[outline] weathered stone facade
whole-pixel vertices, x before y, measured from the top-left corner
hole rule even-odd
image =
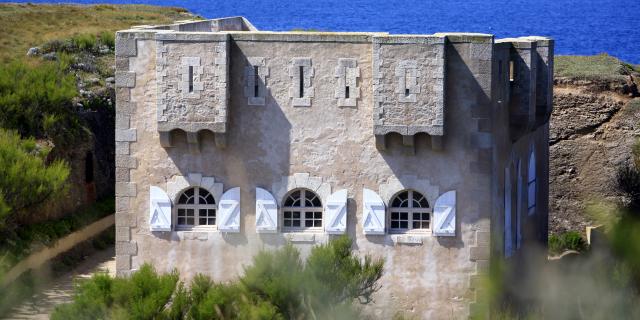
[[[523,245],[546,242],[548,183],[548,118],[551,111],[553,40],[531,37],[495,41],[492,35],[480,34],[389,35],[385,33],[259,32],[243,18],[227,18],[154,27],[144,26],[118,32],[116,46],[117,124],[116,132],[117,270],[123,276],[149,261],[161,270],[179,269],[183,278],[204,272],[219,281],[234,279],[257,252],[292,242],[306,254],[313,245],[324,242],[341,233],[354,238],[354,250],[386,259],[382,287],[368,311],[376,317],[389,318],[398,311],[421,318],[465,318],[474,310],[480,275],[488,271],[491,257],[512,256]]]

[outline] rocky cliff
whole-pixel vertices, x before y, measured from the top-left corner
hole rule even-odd
[[[588,74],[589,65],[584,65],[581,72],[573,72],[566,67],[572,57],[559,58],[559,68],[556,73],[554,91],[554,109],[551,119],[550,146],[550,204],[549,227],[550,233],[558,233],[570,230],[584,232],[585,227],[595,223],[586,210],[590,203],[604,200],[614,202],[620,201],[620,195],[616,192],[615,179],[617,168],[631,158],[631,149],[640,135],[640,98],[636,98],[638,73],[636,67],[623,63],[612,57],[606,58],[608,64],[614,60],[610,71],[600,71]],[[580,65],[571,65],[574,69]]]

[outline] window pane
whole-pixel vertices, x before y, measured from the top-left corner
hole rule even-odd
[[[184,225],[185,223],[185,218],[183,218],[179,217],[177,221],[177,224],[180,225]]]
[[[187,209],[186,212],[186,216],[189,217],[193,217],[194,215],[194,209]]]
[[[420,220],[421,218],[421,214],[419,213],[413,213],[413,220]]]
[[[399,219],[399,213],[397,212],[392,212],[391,215],[391,219],[395,219],[395,220]]]
[[[317,219],[322,219],[322,212],[314,212],[314,218]]]
[[[406,221],[400,221],[400,228],[403,229],[407,229],[408,227],[408,222]]]
[[[420,221],[413,221],[412,226],[414,229],[418,229],[421,228],[421,224]]]
[[[391,221],[391,228],[395,229],[399,228],[399,222],[397,221]]]
[[[400,215],[400,219],[403,220],[408,220],[408,213],[406,212],[401,212]]]
[[[313,227],[313,225],[314,221],[312,220],[305,220],[305,227]]]
[[[293,218],[296,219],[300,219],[300,212],[296,211],[297,212],[293,212]]]
[[[205,218],[201,218],[203,217],[199,218],[199,225],[206,225],[207,223],[206,224],[207,219]]]
[[[314,222],[314,226],[317,227],[321,227],[322,225],[322,220],[315,220]]]
[[[305,212],[305,219],[313,219],[314,213],[312,212]]]
[[[300,220],[293,220],[292,223],[293,227],[300,227]]]
[[[194,225],[194,218],[187,218],[186,220],[188,225]]]
[[[430,220],[430,216],[428,212],[424,212],[423,214],[422,212],[422,220],[428,220],[426,221]]]
[[[285,211],[284,214],[284,218],[287,219],[291,219],[292,215],[292,212],[288,211]]]
[[[284,220],[284,226],[286,227],[290,227],[291,225],[291,220]]]

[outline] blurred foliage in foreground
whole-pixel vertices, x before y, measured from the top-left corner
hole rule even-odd
[[[351,240],[344,235],[324,245],[314,247],[304,264],[298,250],[288,245],[276,251],[259,253],[253,260],[253,265],[245,268],[244,273],[237,281],[228,283],[215,283],[206,275],[197,275],[188,286],[181,282],[176,271],[169,274],[159,275],[151,265],[145,265],[129,278],[112,278],[104,274],[98,274],[89,280],[78,283],[73,303],[58,306],[50,318],[56,320],[89,319],[358,319],[360,314],[355,301],[365,304],[371,302],[371,295],[379,288],[377,282],[383,273],[383,260],[373,260],[368,255],[361,259],[351,253]]]
[[[544,259],[547,254],[546,248],[526,246],[514,257],[506,260],[500,259],[493,260],[491,275],[485,279],[481,292],[487,293],[478,296],[485,308],[480,308],[473,314],[474,318],[482,319],[490,315],[492,319],[640,319],[640,209],[638,196],[640,189],[640,141],[633,149],[632,161],[621,166],[614,181],[623,200],[619,203],[599,203],[590,205],[589,210],[594,219],[603,226],[591,234],[591,246],[581,253],[566,253],[560,257]],[[575,234],[557,239],[565,246],[575,246],[580,240],[579,234]]]

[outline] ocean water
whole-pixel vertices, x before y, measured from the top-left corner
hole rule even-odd
[[[79,3],[129,3],[180,6],[207,18],[243,15],[261,30],[287,31],[295,28],[316,29],[328,31],[381,31],[406,34],[428,34],[438,32],[478,32],[495,34],[498,38],[531,35],[551,36],[556,40],[556,54],[592,55],[604,52],[632,63],[640,63],[640,0],[582,0],[539,0],[535,1],[515,0],[386,0],[382,1],[368,0],[214,0],[207,1],[197,0],[153,0],[131,1],[107,0],[75,0]],[[52,2],[34,0],[18,2]]]

